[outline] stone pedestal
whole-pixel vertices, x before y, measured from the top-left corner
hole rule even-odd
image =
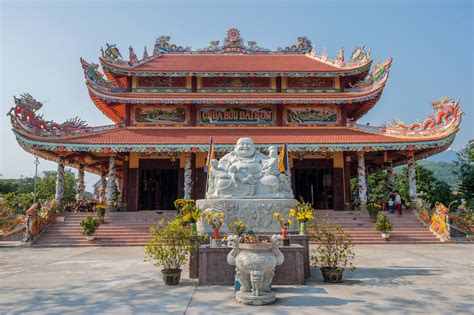
[[[233,285],[235,280],[235,267],[227,264],[227,255],[233,249],[230,247],[212,248],[208,245],[200,245],[197,256],[200,262],[191,264],[191,265],[199,268],[198,276],[200,285]],[[282,246],[279,248],[285,258],[283,264],[276,267],[275,271],[275,275],[272,283],[276,285],[303,285],[305,282],[305,273],[304,248],[300,245],[291,245],[289,246]],[[194,277],[197,273],[193,271],[192,273]]]
[[[259,296],[255,296],[250,292],[244,292],[238,291],[236,294],[236,298],[237,302],[249,305],[253,305],[258,306],[272,303],[276,300],[276,296],[274,292],[273,291],[267,292]]]
[[[202,199],[196,201],[196,205],[203,210],[203,218],[201,222],[198,222],[198,230],[203,233],[212,233],[212,229],[206,224],[201,224],[206,221],[205,216],[205,212],[209,210],[224,212],[226,223],[219,229],[223,233],[228,233],[227,224],[239,220],[245,221],[249,229],[256,233],[281,233],[281,227],[273,215],[273,213],[278,212],[284,217],[288,217],[290,209],[296,206],[298,200],[292,199]],[[295,218],[287,231],[292,232],[299,232],[299,227],[298,223]]]

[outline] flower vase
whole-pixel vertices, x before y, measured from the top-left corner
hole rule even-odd
[[[300,222],[300,228],[299,235],[306,235],[307,223],[308,222]]]
[[[222,246],[222,242],[219,238],[219,230],[220,229],[216,228],[214,230],[214,237],[215,238],[211,239],[211,247],[213,248],[220,247]]]
[[[287,232],[287,228],[285,227],[283,227],[282,230],[282,236],[283,246],[289,246],[290,244]]]
[[[195,234],[197,233],[197,226],[196,222],[191,222],[192,233]]]

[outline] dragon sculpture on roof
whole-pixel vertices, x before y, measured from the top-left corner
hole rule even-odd
[[[87,62],[84,58],[80,58],[80,60],[85,76],[86,79],[91,82],[108,88],[117,87],[118,87],[117,84],[112,81],[106,80],[101,72],[98,71],[98,69],[99,65],[92,63]]]
[[[36,133],[51,132],[64,132],[64,133],[76,131],[87,127],[86,122],[77,117],[71,118],[60,124],[53,121],[46,121],[43,117],[43,115],[37,115],[36,112],[44,105],[35,99],[28,93],[24,93],[18,98],[14,96],[15,106],[11,108],[7,115],[10,117],[13,128],[22,128]]]
[[[407,124],[400,120],[394,120],[387,124],[387,131],[392,132],[401,132],[440,131],[449,128],[457,128],[457,127],[461,121],[461,118],[464,113],[459,106],[460,100],[456,101],[449,97],[445,96],[440,99],[431,103],[432,106],[436,113],[429,116],[422,122],[418,121],[411,124]]]

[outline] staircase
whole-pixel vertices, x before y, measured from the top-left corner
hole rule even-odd
[[[105,224],[101,224],[96,233],[96,239],[88,242],[81,233],[80,220],[94,213],[67,213],[62,223],[60,219],[48,227],[35,243],[34,246],[64,247],[71,246],[143,246],[149,238],[149,229],[160,218],[170,219],[177,212],[165,209],[162,214],[152,211],[124,212],[106,212]],[[375,224],[371,222],[367,213],[360,211],[345,211],[317,210],[314,217],[318,220],[328,220],[341,226],[343,230],[352,234],[352,240],[354,244],[424,244],[441,242],[419,220],[412,212],[405,212],[401,218],[396,214],[389,214],[385,212],[394,226],[389,241],[385,241],[381,238],[381,234],[375,230]]]
[[[80,246],[143,246],[149,238],[149,228],[154,225],[156,221],[162,218],[168,219],[175,215],[176,211],[166,210],[159,214],[155,211],[121,212],[107,212],[105,218],[105,223],[100,225],[95,235],[97,239],[88,242],[82,234],[82,229],[79,223],[84,218],[89,215],[95,215],[95,213],[66,213],[63,223],[60,217],[51,225],[47,229],[35,242],[34,246],[57,247]]]
[[[343,211],[319,210],[314,213],[317,220],[327,220],[332,223],[340,225],[345,232],[351,233],[353,244],[419,244],[440,243],[439,239],[435,237],[428,227],[424,226],[418,218],[412,212],[404,211],[403,216],[399,217],[396,213],[392,214],[384,212],[393,224],[393,229],[390,233],[390,240],[386,241],[381,238],[381,233],[375,230],[375,223],[371,222],[367,213],[362,211]]]

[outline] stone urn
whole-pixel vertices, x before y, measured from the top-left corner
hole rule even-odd
[[[236,294],[236,300],[240,303],[252,305],[259,305],[270,304],[276,300],[275,293],[271,291],[271,285],[275,272],[275,267],[284,263],[284,257],[279,248],[282,242],[281,236],[273,235],[271,243],[239,243],[239,236],[233,236],[229,237],[229,242],[233,249],[228,255],[227,260],[230,265],[236,266],[236,274],[240,282],[240,290]]]

